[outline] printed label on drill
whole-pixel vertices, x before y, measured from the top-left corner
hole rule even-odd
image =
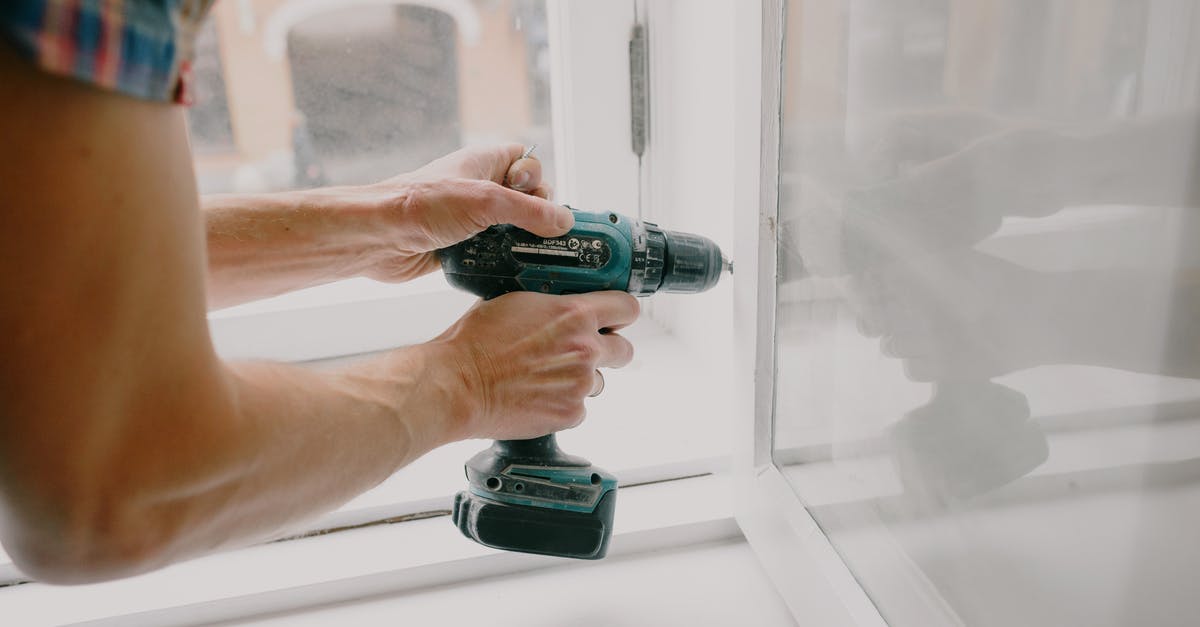
[[[559,238],[540,238],[531,234],[527,237],[514,237],[510,247],[513,257],[523,263],[576,268],[597,269],[606,265],[611,257],[611,250],[607,242],[598,237],[569,235]]]

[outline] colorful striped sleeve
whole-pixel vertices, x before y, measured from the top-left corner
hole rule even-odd
[[[213,0],[4,0],[0,5],[0,34],[22,55],[47,72],[76,79],[142,99],[190,103],[190,67],[195,35]]]

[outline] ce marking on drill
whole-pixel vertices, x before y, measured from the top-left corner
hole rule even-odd
[[[574,266],[590,268],[599,268],[607,264],[609,255],[602,239],[572,236],[568,238],[548,238],[531,241],[515,241],[509,247],[510,252],[521,261],[558,266]]]

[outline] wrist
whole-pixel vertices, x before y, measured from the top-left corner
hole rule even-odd
[[[439,446],[471,437],[478,412],[469,377],[465,376],[453,348],[441,341],[395,349],[380,357],[356,365],[340,374],[354,396],[375,400],[398,426],[407,445],[403,447],[399,465],[403,465]]]
[[[439,408],[438,419],[443,439],[439,444],[477,437],[478,425],[485,412],[484,395],[481,390],[482,380],[472,358],[451,341],[439,339],[411,348],[427,364],[425,386]]]

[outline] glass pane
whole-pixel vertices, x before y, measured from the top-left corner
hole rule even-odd
[[[547,179],[554,181],[554,153],[550,121],[548,40],[544,0],[480,0],[411,3],[387,2],[243,0],[217,2],[196,46],[196,103],[188,112],[201,192],[257,192],[330,185],[371,183],[420,166],[466,144],[511,141],[537,145]]]
[[[788,4],[783,82],[775,439],[775,461],[890,624],[932,625],[938,615],[973,625],[1059,625],[1194,624],[1200,605],[1194,570],[1200,560],[1200,209],[1200,4],[1186,0],[871,0],[793,1]]]

